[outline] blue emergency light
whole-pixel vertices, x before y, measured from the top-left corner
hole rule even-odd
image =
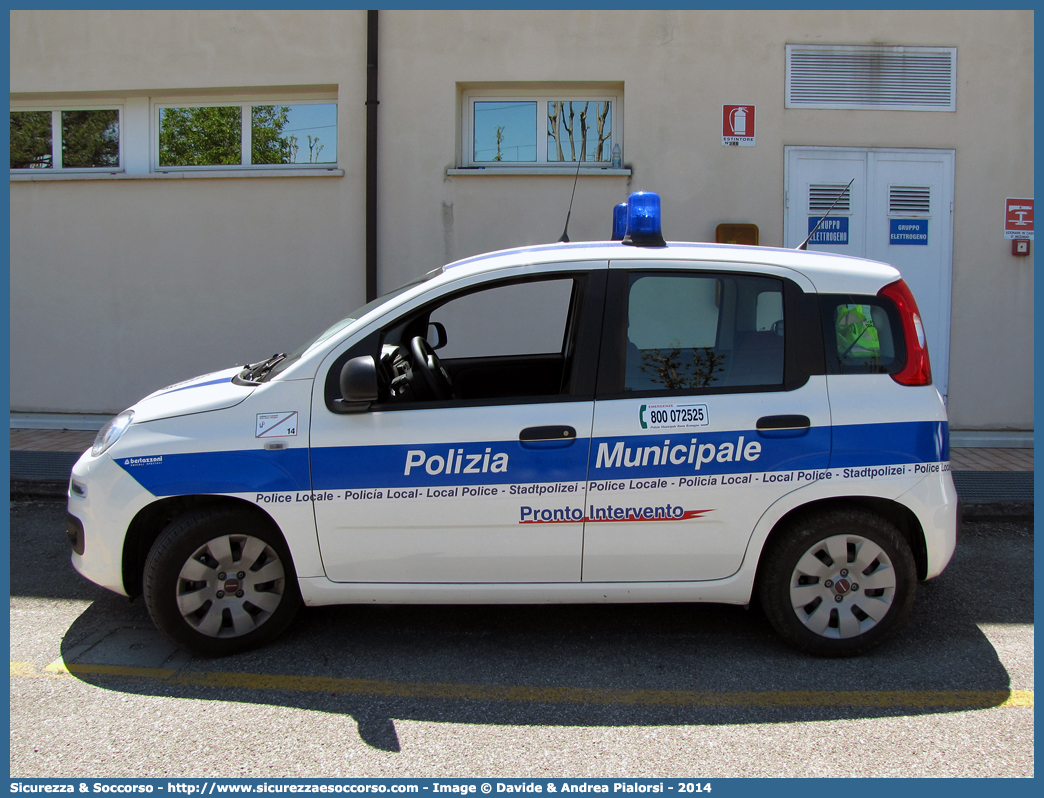
[[[613,212],[613,220],[612,241],[622,241],[627,231],[627,212],[628,204],[624,202],[615,206]]]
[[[621,242],[626,245],[663,247],[667,245],[661,233],[661,215],[660,198],[657,193],[640,191],[630,194],[627,203],[627,230]]]

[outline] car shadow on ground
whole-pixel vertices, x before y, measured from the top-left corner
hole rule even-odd
[[[47,582],[28,580],[12,569],[12,595],[91,599],[91,605],[67,628],[60,651],[74,677],[103,689],[125,693],[275,705],[353,716],[363,740],[377,749],[399,751],[395,720],[498,725],[607,726],[771,723],[918,715],[998,706],[1010,697],[1011,679],[979,624],[1033,624],[1032,525],[1010,525],[1000,532],[970,525],[949,570],[939,579],[920,585],[914,609],[905,626],[879,648],[857,659],[829,660],[807,657],[784,646],[757,609],[695,604],[505,606],[347,606],[304,609],[280,639],[260,650],[222,659],[190,658],[161,639],[152,626],[142,601],[131,602],[91,585],[71,571]],[[12,551],[25,544],[12,523]]]

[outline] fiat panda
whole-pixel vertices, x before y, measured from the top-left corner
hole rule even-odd
[[[155,624],[176,644],[200,656],[224,656],[263,644],[284,631],[302,604],[409,603],[758,602],[782,639],[811,655],[848,656],[868,651],[898,627],[912,607],[918,582],[938,576],[952,558],[958,535],[958,503],[950,472],[946,409],[935,387],[916,301],[896,269],[882,263],[811,251],[662,241],[656,195],[640,193],[629,199],[624,240],[557,244],[500,251],[451,263],[352,312],[294,351],[165,387],[113,418],[74,467],[67,502],[73,566],[86,578],[128,597],[142,595]]]

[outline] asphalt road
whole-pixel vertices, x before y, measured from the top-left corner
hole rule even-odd
[[[921,586],[908,625],[882,647],[858,659],[834,661],[807,658],[783,647],[756,609],[693,605],[510,607],[339,607],[304,610],[284,637],[261,651],[219,660],[192,659],[168,645],[153,628],[141,600],[132,603],[85,581],[69,566],[63,503],[29,502],[11,504],[11,777],[621,777],[846,777],[925,776],[1022,777],[1033,776],[1033,528],[1030,523],[971,523],[946,574]]]

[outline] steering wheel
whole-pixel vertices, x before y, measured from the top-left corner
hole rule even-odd
[[[440,400],[455,398],[450,377],[441,363],[434,350],[424,337],[416,336],[410,340],[410,349],[413,361],[413,369],[421,374],[427,386],[436,399]]]

